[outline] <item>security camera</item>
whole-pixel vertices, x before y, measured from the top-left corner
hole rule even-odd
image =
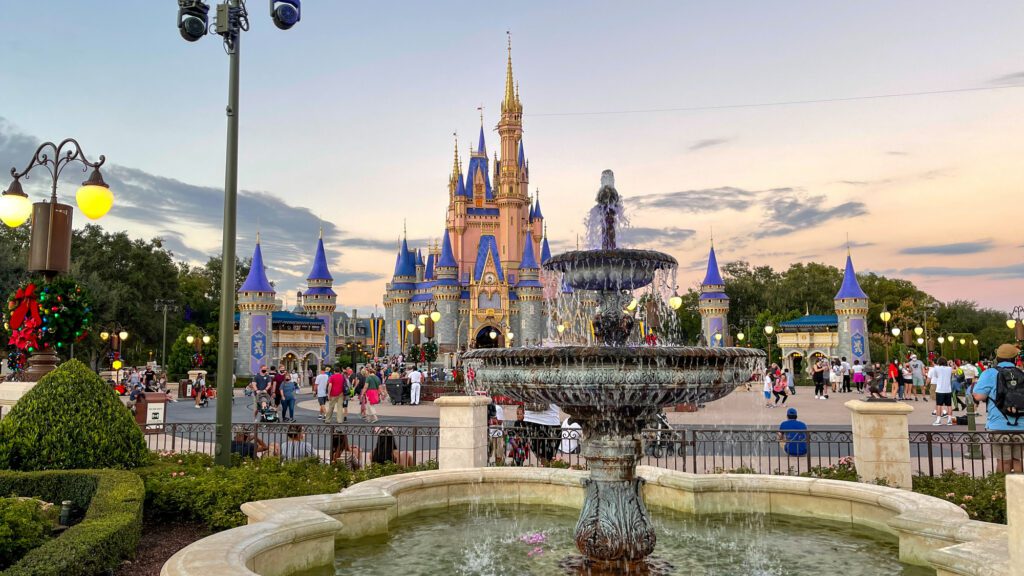
[[[287,30],[294,26],[300,20],[301,16],[300,0],[270,0],[271,15],[274,23],[279,29]]]
[[[179,7],[178,16],[178,26],[180,34],[186,40],[192,42],[196,41],[207,34],[208,26],[208,18],[209,6],[200,0],[178,0]]]

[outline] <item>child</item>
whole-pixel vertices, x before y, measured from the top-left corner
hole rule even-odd
[[[765,371],[763,381],[763,393],[765,400],[765,407],[771,408],[774,406],[771,401],[773,390],[773,383],[770,369]]]

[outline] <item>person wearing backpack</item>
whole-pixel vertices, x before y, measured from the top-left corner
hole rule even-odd
[[[1020,353],[1020,349],[1011,344],[1002,344],[996,351],[996,364],[981,374],[974,388],[973,398],[979,403],[986,403],[986,428],[991,434],[993,455],[997,461],[997,471],[1005,473],[1024,472],[1022,465],[1024,449],[1024,372],[1014,364]]]

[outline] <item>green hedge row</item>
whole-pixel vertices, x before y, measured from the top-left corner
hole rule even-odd
[[[134,556],[141,530],[142,508],[145,494],[143,482],[137,475],[129,472],[112,470],[76,470],[70,471],[15,472],[0,471],[0,494],[33,497],[60,505],[62,500],[72,500],[77,507],[87,510],[83,520],[60,535],[29,552],[22,559],[0,574],[6,576],[92,576],[106,572],[118,566],[122,560]]]

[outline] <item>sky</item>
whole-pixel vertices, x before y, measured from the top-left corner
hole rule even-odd
[[[634,228],[627,236],[636,246],[669,252],[679,260],[681,290],[700,282],[712,232],[720,263],[739,259],[783,269],[795,262],[817,261],[841,267],[849,243],[857,270],[907,278],[942,300],[965,299],[1004,310],[1024,302],[1024,245],[1019,206],[1024,183],[1024,2],[992,2],[878,1],[847,3],[521,1],[510,3],[306,1],[301,22],[288,32],[273,27],[264,1],[249,1],[251,29],[241,39],[238,255],[250,256],[259,230],[269,277],[291,302],[307,276],[321,225],[341,308],[370,312],[380,303],[404,221],[411,243],[421,245],[442,235],[455,131],[463,154],[479,131],[481,105],[489,148],[493,151],[505,75],[506,31],[511,31],[514,69],[524,107],[524,144],[555,252],[573,247],[605,169],[614,170]],[[100,223],[139,238],[161,237],[178,258],[200,263],[221,250],[228,59],[215,35],[187,44],[176,31],[176,3],[171,0],[50,1],[6,3],[0,29],[0,168],[24,167],[38,143],[75,136],[88,156],[106,155],[105,175],[115,194],[115,207]],[[80,172],[66,173],[61,197],[72,203]],[[44,198],[41,173],[25,184],[33,198]]]

